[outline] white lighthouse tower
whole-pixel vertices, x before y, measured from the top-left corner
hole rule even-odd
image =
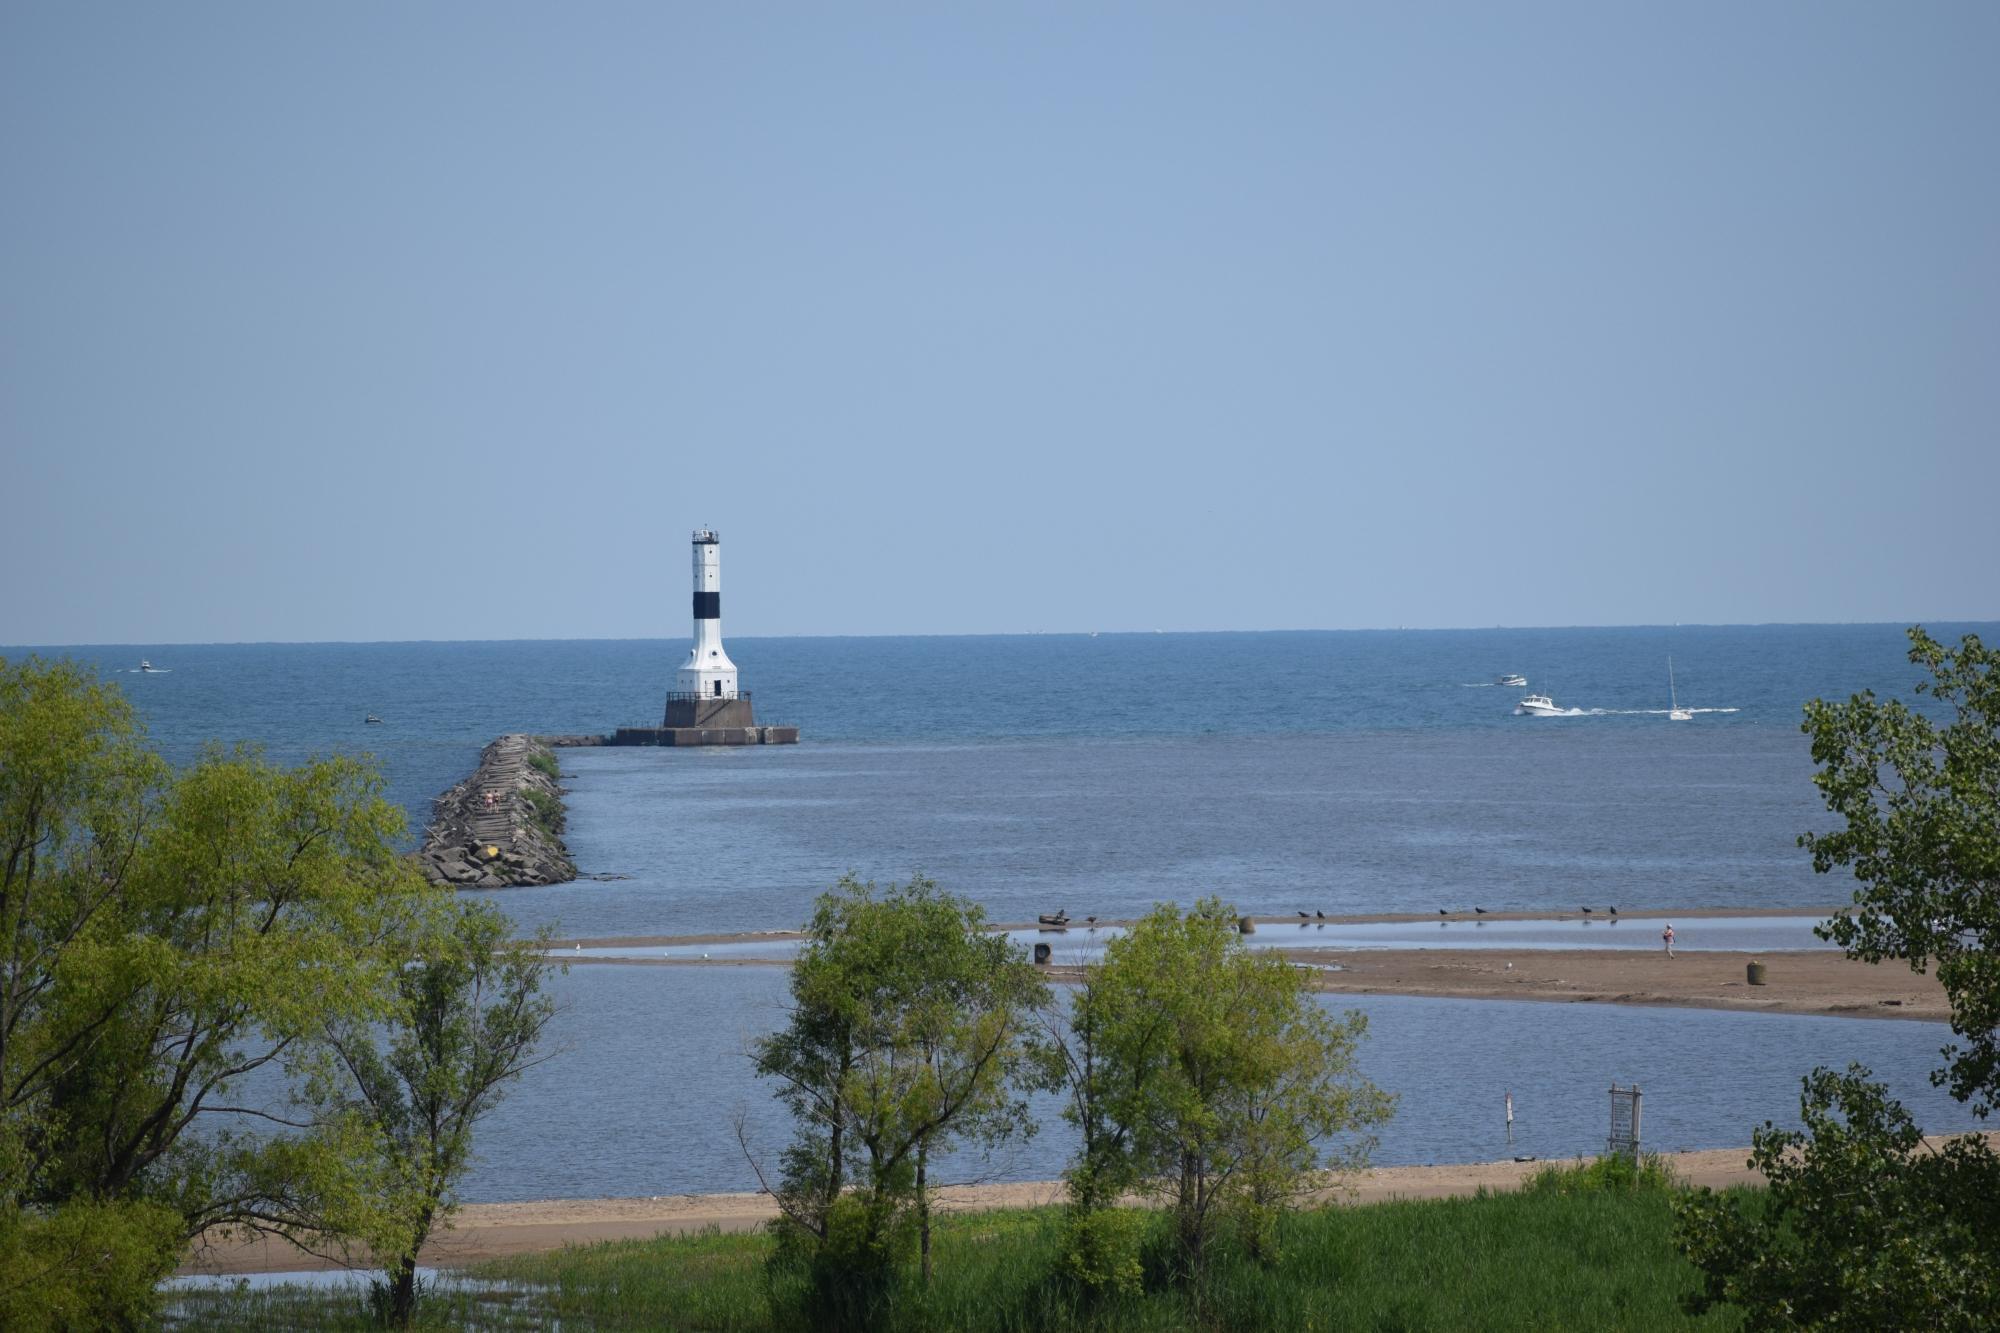
[[[702,529],[693,532],[692,549],[694,643],[689,657],[676,675],[676,694],[704,700],[717,699],[732,700],[738,697],[738,672],[723,647],[720,620],[719,540],[714,530]]]

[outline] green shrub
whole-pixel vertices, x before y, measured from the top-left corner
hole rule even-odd
[[[142,1327],[151,1324],[157,1305],[156,1284],[172,1271],[180,1256],[183,1238],[180,1216],[174,1211],[151,1203],[74,1201],[46,1214],[15,1211],[0,1216],[0,1326],[17,1333],[65,1329]]]
[[[529,786],[520,788],[520,794],[528,804],[530,816],[534,823],[552,838],[559,837],[565,825],[566,819],[564,807],[560,799],[536,787]]]
[[[826,1236],[819,1237],[795,1225],[781,1223],[775,1229],[778,1242],[771,1254],[768,1286],[773,1309],[782,1325],[834,1330],[881,1328],[887,1321],[915,1251],[915,1220],[904,1210],[857,1195],[843,1195],[829,1206],[825,1216]]]
[[[1670,1164],[1658,1154],[1645,1154],[1636,1158],[1619,1153],[1591,1160],[1559,1165],[1551,1164],[1543,1166],[1525,1186],[1526,1192],[1534,1194],[1632,1193],[1665,1193],[1676,1188],[1677,1184]]]
[[[529,765],[549,778],[553,781],[559,780],[561,775],[558,762],[552,753],[544,750],[536,750],[531,752],[528,758]]]
[[[1057,1267],[1060,1282],[1087,1300],[1114,1295],[1135,1294],[1140,1289],[1143,1273],[1140,1255],[1148,1220],[1144,1214],[1132,1209],[1105,1208],[1067,1211],[1063,1219]]]

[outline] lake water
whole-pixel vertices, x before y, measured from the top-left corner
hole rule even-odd
[[[1266,924],[1242,939],[1249,948],[1326,952],[1326,963],[1336,963],[1341,951],[1377,949],[1475,950],[1492,948],[1558,951],[1568,949],[1656,951],[1663,947],[1659,934],[1664,917],[1635,917],[1612,921],[1482,920],[1403,922]],[[1707,917],[1681,915],[1675,931],[1680,952],[1830,950],[1837,948],[1814,934],[1818,918],[1809,916]],[[640,960],[788,962],[804,944],[797,934],[696,943],[584,945],[551,949],[553,957]],[[1000,930],[1024,954],[1037,944],[1048,945],[1055,965],[1084,963],[1100,959],[1109,941],[1126,933],[1122,927],[1077,925],[1059,930],[1043,927]]]
[[[571,934],[679,933],[798,925],[813,894],[843,873],[894,880],[922,870],[1010,921],[1065,907],[1074,915],[1134,916],[1156,901],[1219,893],[1256,914],[1530,909],[1809,906],[1845,901],[1847,886],[1813,876],[1795,838],[1824,821],[1799,720],[1802,701],[1869,690],[1906,695],[1915,678],[1896,625],[1469,631],[731,640],[762,720],[799,722],[803,744],[742,750],[567,751],[574,853],[583,869],[633,878],[508,893],[497,899],[527,927],[550,923]],[[150,658],[166,674],[118,674],[165,751],[185,759],[210,740],[257,742],[282,761],[338,749],[372,751],[417,829],[433,796],[469,771],[481,745],[503,731],[579,732],[652,721],[686,641],[133,646],[66,650],[111,671]],[[1487,682],[1517,670],[1561,704],[1605,711],[1563,719],[1514,717],[1516,692]],[[1736,710],[1665,721],[1665,656],[1674,653],[1683,703]]]
[[[1813,875],[1796,836],[1825,824],[1799,719],[1803,701],[1869,690],[1906,697],[1916,678],[1896,625],[730,641],[762,720],[801,724],[796,748],[563,751],[574,854],[583,870],[630,877],[495,894],[520,924],[578,935],[662,935],[797,927],[816,893],[844,873],[889,880],[923,871],[1008,922],[1059,909],[1114,918],[1215,893],[1258,915],[1598,909],[1692,915],[1707,907],[1812,907],[1846,901],[1849,884]],[[1658,1148],[1741,1145],[1758,1122],[1795,1114],[1798,1076],[1816,1063],[1873,1064],[1937,1131],[1968,1122],[1924,1080],[1946,1035],[1936,1024],[1370,996],[1365,1069],[1405,1099],[1377,1154],[1386,1163],[1591,1152],[1603,1141],[1611,1080],[1646,1086],[1648,1140]],[[687,641],[456,644],[128,646],[67,651],[115,671],[168,756],[184,761],[210,740],[255,742],[284,762],[337,750],[373,752],[394,798],[420,828],[434,795],[468,773],[482,744],[504,731],[579,732],[652,722]],[[749,1188],[728,1120],[738,1106],[768,1152],[782,1139],[774,1102],[749,1074],[743,1046],[776,1019],[784,970],[591,966],[560,980],[562,1054],[523,1081],[480,1133],[485,1158],[467,1197],[501,1199]],[[1344,930],[1358,944],[1656,945],[1647,923],[1463,923]],[[1018,1179],[1052,1176],[1068,1150],[1054,1122],[1042,1138],[983,1170]],[[1517,671],[1578,716],[1518,718],[1496,674]],[[1665,720],[1667,653],[1674,655],[1682,702],[1703,710],[1688,724]],[[1519,1115],[1510,1145],[1498,1108],[1511,1088]],[[1802,929],[1715,921],[1745,934]],[[1932,625],[1942,637],[1995,626]],[[127,674],[144,656],[165,672]]]
[[[1742,1145],[1764,1119],[1795,1123],[1800,1075],[1817,1064],[1866,1063],[1906,1097],[1922,1124],[1934,1131],[1972,1128],[1971,1117],[1925,1079],[1949,1033],[1937,1023],[1617,1006],[1385,996],[1322,996],[1330,1008],[1363,1010],[1372,1024],[1359,1061],[1366,1076],[1403,1097],[1398,1114],[1378,1135],[1377,1163],[1408,1164],[1496,1160],[1519,1154],[1547,1158],[1601,1152],[1608,1130],[1608,1086],[1637,1082],[1644,1090],[1646,1146],[1662,1151]],[[563,1054],[517,1086],[479,1131],[481,1161],[466,1186],[466,1198],[481,1201],[752,1190],[756,1185],[733,1129],[737,1114],[769,1167],[787,1138],[786,1120],[748,1061],[749,1044],[781,1022],[788,972],[778,967],[685,968],[592,965],[573,968],[556,988],[565,1005],[555,1035]],[[1042,1134],[977,1163],[961,1159],[943,1170],[954,1179],[1054,1179],[1075,1145],[1053,1099],[1041,1101]],[[1513,1092],[1517,1117],[1510,1143],[1502,1110],[1506,1092]]]

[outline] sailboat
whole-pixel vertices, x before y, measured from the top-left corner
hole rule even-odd
[[[1678,705],[1673,676],[1671,656],[1668,660],[1670,685],[1670,709],[1668,714],[1669,720],[1678,721],[1692,721],[1693,714],[1690,710],[1684,709]]]

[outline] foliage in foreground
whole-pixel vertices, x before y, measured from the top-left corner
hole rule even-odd
[[[1981,1117],[2000,1100],[2000,652],[1968,634],[1954,651],[1917,628],[1910,629],[1910,660],[1932,674],[1915,688],[1950,709],[1951,717],[1937,724],[1898,700],[1879,702],[1867,692],[1843,704],[1812,701],[1802,728],[1811,735],[1817,787],[1843,828],[1800,838],[1821,874],[1847,866],[1859,882],[1854,908],[1840,913],[1820,930],[1853,957],[1872,962],[1905,959],[1916,972],[1934,965],[1950,1005],[1952,1029],[1962,1041],[1934,1079]]]
[[[1644,1190],[1529,1193],[1304,1210],[1280,1218],[1281,1257],[1262,1263],[1228,1240],[1216,1245],[1204,1280],[1089,1301],[1053,1276],[1064,1244],[1064,1209],[1014,1210],[939,1218],[937,1273],[928,1288],[913,1288],[879,1326],[883,1330],[1182,1330],[1195,1327],[1270,1330],[1530,1328],[1548,1330],[1726,1329],[1736,1327],[1734,1314],[1689,1315],[1679,1302],[1699,1285],[1699,1273],[1671,1251],[1668,1194]],[[642,1242],[617,1242],[507,1259],[478,1269],[477,1277],[519,1284],[513,1309],[521,1323],[597,1329],[788,1329],[784,1292],[770,1293],[767,1262],[775,1243],[767,1234],[708,1234]],[[297,1297],[237,1302],[233,1316],[206,1316],[207,1327],[354,1327],[354,1298]],[[1162,1211],[1115,1210],[1136,1222],[1149,1253],[1172,1248],[1173,1221]],[[324,1318],[277,1306],[280,1299],[303,1300]],[[521,1326],[490,1316],[486,1327]]]
[[[1928,1149],[1906,1110],[1857,1065],[1844,1074],[1818,1069],[1804,1080],[1801,1134],[1766,1125],[1756,1133],[1753,1160],[1772,1185],[1755,1210],[1736,1199],[1700,1195],[1682,1209],[1677,1242],[1706,1272],[1697,1307],[1728,1303],[1744,1309],[1751,1327],[1990,1329],[2000,1320],[2000,1162],[1982,1138],[1960,1138],[1941,1150]],[[1880,702],[1867,692],[1839,705],[1815,699],[1805,709],[1819,790],[1841,828],[1800,838],[1821,873],[1848,867],[1859,882],[1854,905],[1820,928],[1854,959],[1907,961],[1916,972],[1935,965],[1959,1040],[1933,1078],[1983,1118],[2000,1099],[2000,671],[2000,655],[1969,634],[1954,651],[1917,628],[1910,630],[1911,659],[1932,677],[1916,687],[1950,711],[1940,723],[1895,700]]]
[[[985,932],[983,909],[921,877],[882,889],[849,876],[818,899],[789,982],[792,1005],[785,1027],[756,1043],[756,1070],[778,1082],[778,1097],[793,1114],[795,1130],[774,1195],[781,1209],[773,1282],[798,1294],[798,1317],[817,1326],[864,1327],[877,1322],[914,1251],[924,1281],[931,1275],[931,1159],[958,1141],[993,1143],[1034,1130],[1026,1108],[1024,1034],[1032,1012],[1048,999],[1045,983],[1004,937]]]
[[[1066,1116],[1081,1132],[1080,1154],[1067,1173],[1071,1201],[1063,1268],[1087,1291],[1129,1291],[1142,1274],[1132,1226],[1108,1206],[1121,1190],[1136,1189],[1162,1200],[1173,1218],[1173,1243],[1163,1262],[1180,1279],[1200,1279],[1210,1247],[1227,1231],[1247,1252],[1268,1261],[1280,1253],[1279,1218],[1297,1196],[1324,1181],[1324,1145],[1336,1135],[1354,1135],[1330,1165],[1352,1167],[1366,1161],[1367,1130],[1390,1115],[1394,1100],[1355,1073],[1354,1056],[1367,1024],[1359,1011],[1336,1017],[1314,1002],[1302,973],[1277,954],[1252,952],[1241,940],[1233,907],[1210,897],[1186,913],[1164,903],[1108,945],[1103,964],[1086,970],[1067,1021],[1048,1023],[1044,1057],[1055,1083],[1069,1092]]]
[[[147,748],[128,701],[78,666],[33,661],[0,664],[0,1325],[116,1326],[140,1320],[180,1244],[210,1224],[273,1225],[298,1221],[347,1166],[343,1134],[312,1123],[281,1136],[240,1129],[268,1108],[234,1106],[232,1094],[255,1069],[292,1067],[328,1020],[368,1023],[388,1014],[401,955],[437,896],[394,850],[403,816],[382,798],[379,774],[339,758],[280,769],[251,751],[210,751],[178,773]]]
[[[456,1209],[455,1189],[471,1164],[474,1126],[500,1101],[508,1085],[541,1059],[535,1052],[555,1007],[541,989],[552,966],[545,953],[548,938],[509,942],[512,922],[489,904],[459,901],[445,913],[444,927],[430,935],[396,977],[397,1004],[387,1024],[335,1023],[320,1038],[323,1058],[307,1090],[323,1117],[346,1117],[356,1132],[351,1186],[321,1220],[330,1234],[357,1239],[386,1269],[378,1317],[390,1326],[407,1327],[417,1309],[417,1257],[434,1229]]]
[[[1931,1149],[1906,1111],[1858,1065],[1843,1074],[1818,1069],[1806,1079],[1801,1108],[1804,1133],[1767,1125],[1756,1132],[1752,1163],[1769,1181],[1768,1195],[1751,1209],[1738,1197],[1695,1194],[1678,1209],[1680,1246],[1706,1272],[1695,1310],[1727,1302],[1748,1311],[1748,1328],[1976,1330],[2000,1323],[2000,1162],[1982,1136],[1962,1136]]]

